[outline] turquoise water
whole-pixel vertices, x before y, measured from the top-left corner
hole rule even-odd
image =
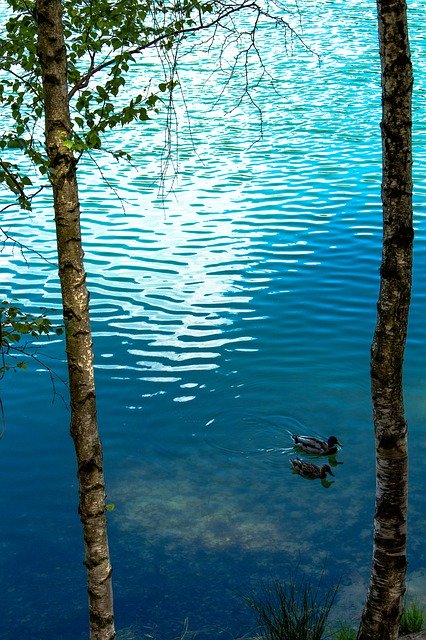
[[[186,101],[177,98],[178,154],[173,156],[179,174],[164,204],[157,190],[164,136],[162,119],[115,132],[110,144],[133,151],[133,165],[117,164],[107,155],[95,158],[109,185],[88,161],[80,169],[84,240],[95,344],[100,429],[103,437],[108,499],[116,508],[108,515],[119,638],[178,638],[185,624],[203,640],[237,638],[254,630],[254,621],[242,598],[273,576],[284,580],[298,568],[315,579],[324,570],[327,584],[342,580],[335,616],[356,621],[361,611],[369,575],[374,501],[374,454],[369,383],[369,348],[375,319],[381,235],[380,188],[380,91],[374,2],[308,2],[301,8],[304,39],[321,60],[294,42],[285,50],[279,31],[264,28],[262,51],[275,85],[267,75],[253,94],[263,113],[263,137],[257,108],[247,100],[238,106],[242,85],[238,76],[217,101],[226,73],[211,74],[214,56],[182,52],[180,77]],[[2,500],[0,639],[87,638],[85,581],[72,444],[69,438],[65,388],[56,380],[54,392],[48,372],[34,369],[8,376],[0,387],[7,418],[6,433],[0,444]],[[426,606],[424,458],[426,452],[424,342],[426,242],[425,225],[425,13],[416,1],[410,11],[415,76],[415,270],[405,375],[407,415],[410,429],[411,480],[408,590]],[[43,257],[7,245],[0,254],[2,296],[20,298],[30,309],[48,305],[59,318],[60,303],[50,202],[40,198],[32,214],[3,211],[1,225]],[[290,473],[290,439],[287,431],[336,434],[344,444],[329,488]],[[62,340],[50,340],[39,352],[59,375],[65,376]],[[135,84],[155,73],[155,60],[149,60],[135,72]]]

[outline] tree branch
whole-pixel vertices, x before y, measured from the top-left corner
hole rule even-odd
[[[226,9],[213,19],[206,23],[201,22],[197,25],[180,29],[175,29],[168,33],[164,33],[165,29],[163,27],[163,33],[148,41],[138,46],[129,49],[125,52],[126,56],[137,55],[150,48],[156,47],[166,40],[175,40],[217,27],[227,28],[222,23],[226,19],[242,11],[253,10],[257,15],[256,21],[262,16],[273,21],[278,25],[291,32],[293,36],[299,40],[307,50],[311,51],[302,38],[283,18],[274,16],[260,7],[260,5],[256,2],[244,0],[239,4],[235,5],[230,8],[225,4]],[[68,94],[69,101],[79,91],[88,86],[91,79],[94,75],[116,63],[116,56],[108,59],[96,66],[94,64],[94,55],[88,70],[71,89]]]

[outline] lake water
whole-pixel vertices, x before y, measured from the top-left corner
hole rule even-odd
[[[295,572],[341,585],[334,616],[356,624],[363,606],[371,561],[374,500],[374,448],[369,379],[369,350],[375,319],[381,239],[380,178],[380,82],[374,1],[310,0],[300,6],[304,40],[321,60],[294,41],[286,47],[278,29],[264,28],[261,33],[263,58],[269,72],[253,90],[254,103],[238,100],[244,87],[240,74],[224,88],[226,71],[210,74],[216,63],[212,54],[183,52],[180,76],[186,102],[176,96],[178,155],[173,156],[178,173],[173,190],[162,203],[158,190],[164,136],[162,119],[114,132],[110,145],[132,151],[133,165],[118,164],[108,156],[95,157],[108,185],[93,164],[84,161],[79,169],[85,252],[93,322],[100,426],[103,442],[109,501],[116,507],[108,516],[119,639],[178,639],[187,621],[189,636],[206,640],[239,638],[254,631],[256,622],[242,599],[275,577],[284,581]],[[1,384],[7,431],[0,444],[2,498],[0,639],[5,640],[77,639],[87,637],[87,610],[74,459],[64,387],[56,380],[54,393],[48,372],[31,367],[29,371],[8,374]],[[405,370],[406,408],[410,431],[409,593],[426,606],[425,499],[424,485],[426,386],[425,358],[426,269],[425,14],[421,1],[410,6],[412,52],[416,80],[414,103],[415,253],[414,284]],[[39,198],[32,214],[3,210],[1,226],[39,254],[25,253],[7,243],[0,255],[2,298],[17,298],[32,311],[44,305],[59,319],[60,301],[51,206],[48,198]],[[337,435],[344,445],[337,458],[334,481],[328,488],[290,473],[290,431]],[[48,341],[39,352],[59,376],[65,376],[62,339]],[[156,61],[150,59],[135,72],[134,84],[156,73]],[[250,59],[254,86],[260,73]],[[8,204],[8,194],[1,192],[1,204]]]

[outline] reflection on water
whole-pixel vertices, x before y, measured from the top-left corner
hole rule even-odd
[[[220,74],[205,82],[211,60],[207,54],[183,56],[181,79],[192,124],[189,131],[183,102],[175,105],[183,116],[179,131],[179,179],[163,204],[158,199],[159,151],[164,140],[161,120],[115,132],[111,142],[134,153],[133,165],[111,163],[110,157],[96,157],[111,190],[86,161],[80,168],[84,242],[93,321],[100,423],[105,449],[109,501],[117,506],[109,518],[119,638],[178,638],[188,617],[189,633],[206,640],[237,638],[254,629],[241,597],[271,577],[286,578],[295,564],[311,575],[323,570],[330,584],[343,577],[335,614],[356,619],[362,607],[371,556],[374,483],[374,462],[369,381],[369,347],[374,324],[380,254],[380,96],[374,7],[358,1],[308,2],[301,6],[305,39],[321,59],[295,46],[286,53],[276,30],[265,32],[265,58],[276,80],[274,91],[268,78],[255,93],[264,115],[263,137],[259,139],[259,122],[248,104],[234,108],[231,85],[219,103],[214,99],[223,81]],[[0,563],[7,589],[2,595],[3,640],[57,637],[68,640],[86,637],[86,601],[72,449],[67,435],[69,414],[61,402],[53,402],[48,374],[42,371],[23,374],[1,389],[7,415],[7,436],[1,441],[4,519]],[[425,455],[424,289],[425,235],[424,141],[415,129],[415,219],[417,234],[413,300],[405,375],[411,442],[411,478],[409,591],[425,602],[425,581],[423,463]],[[38,254],[7,247],[0,254],[3,297],[17,297],[30,308],[49,306],[59,317],[60,303],[51,202],[40,195],[32,214],[3,211],[1,226]],[[289,433],[336,434],[345,447],[327,460],[335,476],[328,488],[292,474],[289,457],[295,455]],[[425,107],[419,98],[424,82],[424,13],[416,2],[411,7],[413,58],[417,67],[415,117],[419,124]],[[64,375],[62,341],[57,339],[43,347],[60,375]],[[25,576],[16,571],[17,566],[29,567]]]

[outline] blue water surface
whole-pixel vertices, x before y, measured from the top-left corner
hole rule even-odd
[[[272,27],[261,27],[259,46],[268,74],[263,75],[254,55],[249,61],[252,100],[242,99],[246,85],[240,71],[231,80],[226,63],[219,71],[213,50],[182,48],[180,60],[181,95],[176,93],[171,163],[164,156],[164,116],[112,132],[108,145],[132,152],[132,164],[118,163],[105,153],[82,161],[79,170],[83,233],[94,336],[99,423],[103,441],[108,499],[116,508],[108,514],[118,638],[171,640],[182,635],[208,640],[255,636],[256,623],[243,599],[274,577],[285,580],[296,572],[317,579],[323,571],[326,586],[342,581],[333,617],[356,624],[365,598],[371,560],[374,501],[374,447],[369,378],[369,351],[375,320],[381,245],[381,208],[380,77],[374,1],[307,0],[291,18],[309,49]],[[55,372],[54,381],[42,366],[8,374],[0,384],[7,430],[0,444],[2,498],[0,639],[5,640],[74,640],[87,637],[87,610],[81,532],[77,512],[76,474],[65,388],[56,376],[66,378],[62,337],[42,344],[39,354]],[[426,255],[425,42],[426,17],[419,1],[410,5],[411,42],[415,76],[414,114],[415,244],[414,284],[405,370],[406,408],[410,431],[410,518],[408,591],[426,607],[425,512],[424,474],[426,395],[424,324]],[[1,298],[17,298],[30,310],[49,306],[53,319],[61,319],[51,200],[41,193],[31,213],[3,210],[1,227],[37,254],[7,242],[0,254]],[[329,488],[290,473],[291,431],[336,434],[343,444]],[[158,73],[158,61],[152,57],[138,61],[133,73],[134,87]],[[1,191],[1,207],[12,200]]]

